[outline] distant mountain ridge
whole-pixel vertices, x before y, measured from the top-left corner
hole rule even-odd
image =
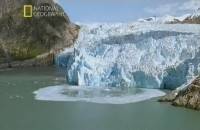
[[[185,14],[181,16],[177,17],[169,15],[167,15],[160,17],[153,16],[153,17],[146,18],[142,19],[138,19],[138,22],[153,22],[160,23],[175,24],[180,23],[185,24],[183,23],[194,24],[200,24],[200,8],[198,9],[192,13],[190,14]]]

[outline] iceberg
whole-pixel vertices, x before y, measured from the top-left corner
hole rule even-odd
[[[154,88],[161,88],[174,89],[184,84],[200,72],[200,25],[184,24],[173,24],[143,23],[134,22],[136,23],[97,24],[88,25],[86,24],[82,24],[79,36],[74,46],[73,50],[69,53],[68,49],[57,57],[57,65],[65,67],[67,83],[73,85],[103,87],[131,87]]]

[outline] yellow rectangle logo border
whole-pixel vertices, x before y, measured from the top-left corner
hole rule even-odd
[[[27,18],[31,18],[32,16],[32,8],[33,10],[32,5],[24,5],[24,17]],[[30,15],[27,15],[26,13],[26,9],[29,8],[30,10]]]

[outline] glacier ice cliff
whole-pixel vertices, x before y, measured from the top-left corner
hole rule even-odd
[[[184,24],[159,24],[147,23],[149,24],[141,23],[131,23],[127,24],[123,23],[117,24],[85,24],[81,26],[79,37],[75,44],[73,49],[69,50],[68,49],[57,57],[57,63],[58,65],[66,68],[66,78],[68,83],[74,85],[103,87],[101,86],[122,87],[131,87],[158,88],[163,88],[174,89],[182,85],[200,72],[200,25]]]

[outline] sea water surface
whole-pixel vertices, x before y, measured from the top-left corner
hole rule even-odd
[[[157,102],[157,98],[153,98],[149,97],[142,100],[136,100],[137,94],[141,95],[144,94],[141,98],[148,96],[144,93],[148,91],[144,89],[131,89],[125,90],[105,88],[101,89],[85,88],[81,89],[77,87],[72,89],[72,86],[62,85],[65,84],[65,75],[53,68],[27,68],[25,69],[12,69],[4,71],[0,71],[0,130],[199,130],[200,112],[188,109],[178,107],[174,107],[169,104]],[[55,95],[55,92],[60,95],[61,93],[61,97],[52,98],[52,94]],[[45,92],[53,89],[56,89],[60,91],[53,91],[53,93],[47,93]],[[161,95],[160,91],[151,90],[154,91]],[[104,102],[98,100],[104,98]],[[130,102],[125,102],[128,98]],[[88,101],[88,99],[93,99],[92,101]],[[135,100],[131,102],[130,100]]]

